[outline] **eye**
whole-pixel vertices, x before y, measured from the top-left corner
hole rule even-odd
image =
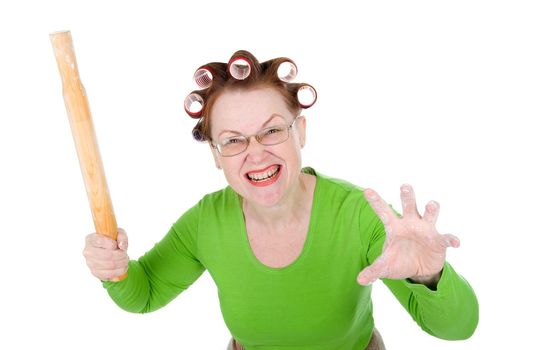
[[[223,139],[221,143],[222,146],[226,146],[231,145],[240,144],[244,142],[242,138],[243,137],[232,137],[224,139]]]
[[[273,126],[275,127],[271,127],[265,130],[263,134],[265,135],[269,135],[278,133],[282,131],[282,127],[278,126]]]

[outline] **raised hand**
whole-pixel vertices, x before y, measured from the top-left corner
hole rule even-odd
[[[433,284],[438,282],[445,260],[447,247],[459,247],[460,243],[459,239],[453,235],[438,233],[435,226],[439,212],[439,204],[432,200],[426,205],[424,214],[422,218],[417,209],[414,191],[410,185],[404,184],[401,188],[401,196],[403,211],[403,215],[400,219],[381,197],[373,189],[366,189],[363,194],[384,225],[386,233],[386,238],[381,255],[369,266],[360,272],[357,279],[360,284],[367,285],[379,278],[396,279],[404,279],[409,278],[417,283]]]

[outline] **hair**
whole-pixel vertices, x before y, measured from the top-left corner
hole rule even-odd
[[[291,59],[284,57],[275,58],[261,63],[249,52],[245,50],[238,50],[230,58],[229,63],[213,62],[201,66],[196,70],[207,69],[211,73],[212,77],[210,85],[203,89],[192,91],[188,97],[194,94],[198,94],[203,100],[203,105],[201,111],[195,114],[187,112],[192,118],[199,119],[192,132],[194,138],[198,141],[211,141],[210,118],[211,111],[216,100],[222,92],[243,89],[250,89],[266,87],[273,88],[281,94],[285,101],[289,110],[295,114],[299,114],[302,108],[307,108],[314,104],[304,105],[300,103],[298,97],[298,92],[301,87],[306,86],[310,87],[315,91],[309,84],[301,83],[290,83],[280,78],[278,74],[279,65],[285,62],[290,62],[296,68],[295,64]],[[248,60],[250,64],[250,74],[245,79],[238,79],[231,75],[229,71],[231,62],[240,58]]]

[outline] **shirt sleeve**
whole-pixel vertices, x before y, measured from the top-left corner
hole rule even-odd
[[[154,311],[167,304],[197,280],[206,269],[196,257],[196,238],[198,234],[199,205],[197,204],[180,217],[172,226],[163,239],[136,261],[132,259],[129,263],[127,278],[118,282],[104,281],[103,285],[114,302],[124,310],[136,313],[144,313]]]
[[[449,263],[445,262],[436,290],[432,290],[422,284],[413,283],[406,279],[401,280],[381,279],[421,328],[430,335],[447,340],[460,340],[469,338],[474,332],[478,324],[479,306],[475,293],[467,281],[455,271]],[[362,207],[361,220],[363,236],[368,238],[367,242],[362,242],[367,250],[367,264],[370,265],[381,254],[385,239],[385,232],[384,225],[367,202]],[[402,216],[396,212],[399,217]]]

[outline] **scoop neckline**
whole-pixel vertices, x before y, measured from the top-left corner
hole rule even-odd
[[[239,233],[240,239],[244,246],[249,259],[255,267],[261,270],[274,273],[280,273],[290,271],[298,267],[308,254],[315,235],[316,219],[319,202],[318,199],[318,193],[321,187],[320,184],[320,177],[313,168],[307,167],[300,171],[313,176],[315,176],[316,179],[313,196],[308,229],[305,242],[298,257],[289,264],[281,267],[273,267],[266,265],[259,260],[254,253],[250,244],[247,233],[243,209],[242,208],[242,199],[238,194],[234,192],[236,197],[237,205],[237,215],[239,215]]]

